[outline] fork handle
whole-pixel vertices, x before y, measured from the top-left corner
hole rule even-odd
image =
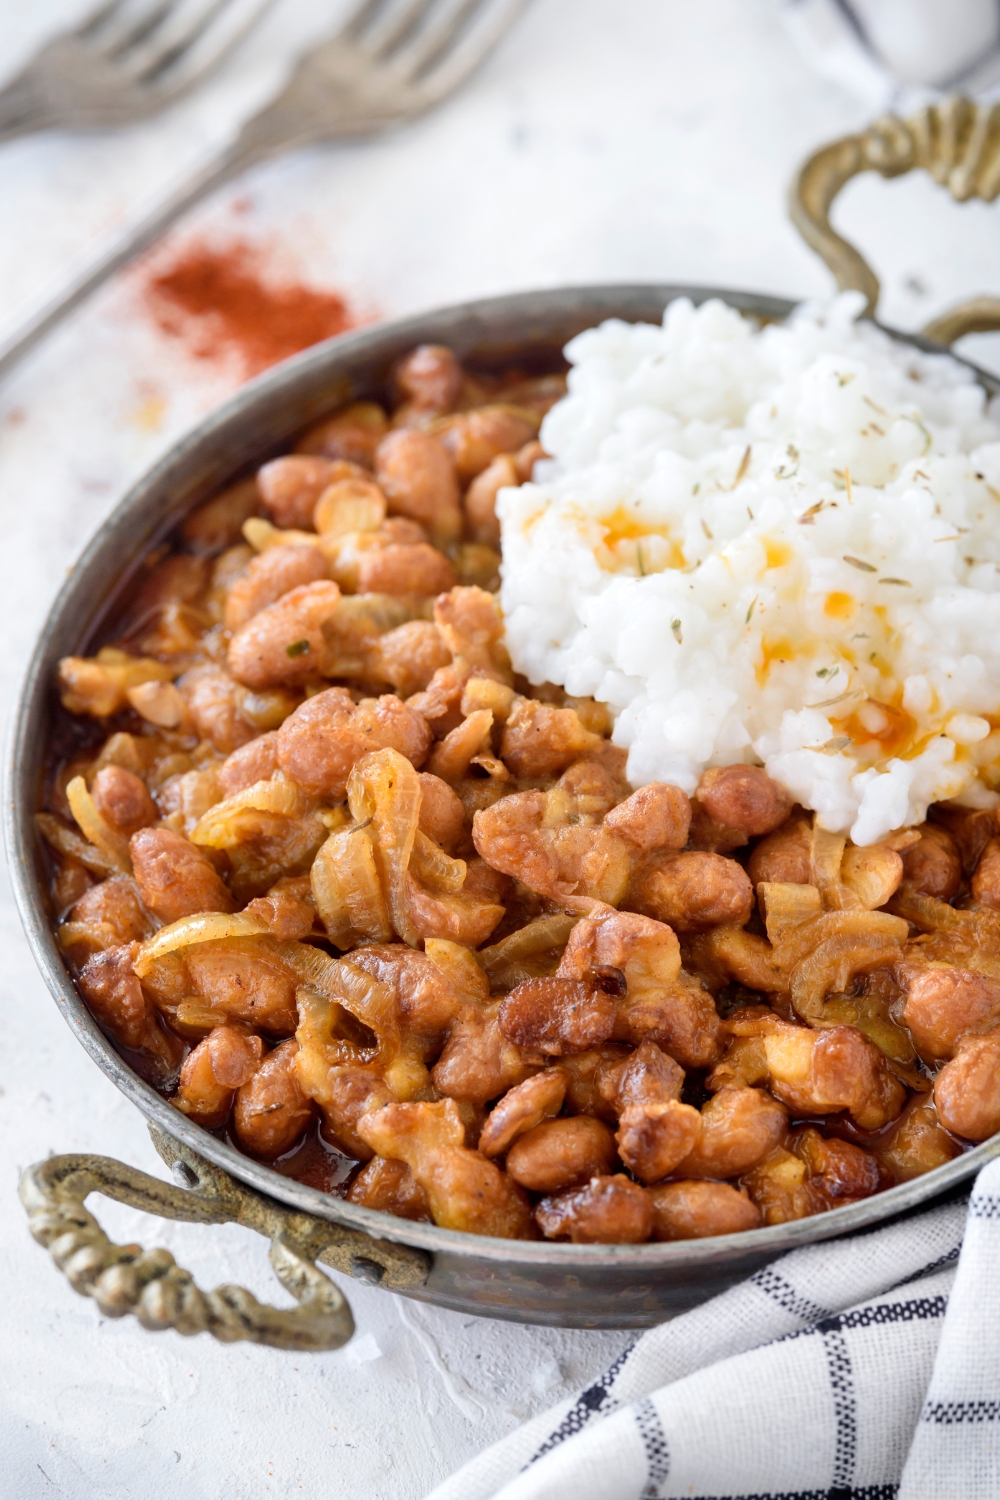
[[[51,123],[29,70],[25,70],[10,81],[0,92],[0,143],[46,128]]]
[[[171,195],[82,269],[76,276],[5,339],[0,340],[0,377],[6,374],[18,360],[30,350],[68,314],[80,305],[110,277],[148,247],[184,213],[216,189],[268,154],[255,139],[244,133],[219,155],[201,167],[177,187]]]

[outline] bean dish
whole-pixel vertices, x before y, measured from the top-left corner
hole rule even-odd
[[[60,948],[94,1017],[128,1062],[188,1117],[280,1171],[365,1207],[480,1235],[611,1243],[690,1239],[787,1222],[856,1201],[939,1166],[1000,1128],[1000,844],[992,813],[938,803],[925,823],[863,848],[824,830],[755,764],[711,767],[691,797],[667,782],[630,787],[606,707],[513,674],[496,597],[501,559],[496,494],[531,478],[542,416],[566,389],[561,375],[471,375],[446,347],[420,346],[397,365],[385,403],[357,401],[304,433],[295,448],[201,506],[152,556],[96,655],[63,659],[58,683],[62,706],[38,826],[49,863],[52,918]]]

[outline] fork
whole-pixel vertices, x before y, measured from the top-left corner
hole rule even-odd
[[[0,90],[0,141],[49,128],[91,129],[126,125],[155,113],[190,89],[236,47],[273,0],[107,0],[78,27],[52,38],[11,82]]]
[[[336,35],[299,59],[285,88],[241,127],[234,141],[100,256],[0,346],[0,376],[106,280],[148,246],[195,203],[251,166],[287,151],[320,141],[372,136],[419,115],[451,94],[489,54],[517,17],[527,0],[379,0],[365,0]]]

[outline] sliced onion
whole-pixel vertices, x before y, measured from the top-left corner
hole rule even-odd
[[[66,797],[73,815],[85,838],[105,855],[119,872],[131,875],[132,865],[127,839],[112,827],[99,811],[82,776],[76,776],[66,786]]]
[[[1000,912],[989,910],[960,910],[921,892],[908,882],[904,882],[891,900],[892,911],[925,932],[947,932],[959,935],[978,946],[994,949],[1000,945]]]
[[[117,868],[109,858],[81,835],[78,831],[67,826],[53,814],[39,812],[35,817],[36,826],[40,834],[57,854],[75,861],[103,879],[118,872]]]
[[[861,943],[871,937],[882,937],[900,947],[907,941],[908,925],[902,918],[885,913],[858,910],[850,912],[829,912],[793,928],[775,948],[775,960],[787,973],[830,937],[845,937]]]
[[[764,993],[779,994],[787,992],[788,978],[777,965],[772,947],[764,938],[739,928],[719,927],[693,938],[692,948],[702,963],[706,962],[724,980],[734,980],[750,989]]]
[[[63,924],[56,930],[55,936],[60,949],[68,955],[77,950],[77,962],[83,963],[86,959],[80,960],[79,955],[81,949],[87,958],[117,945],[120,939],[114,928],[104,922],[77,922],[71,921]]]
[[[757,894],[768,937],[772,944],[778,944],[786,934],[822,913],[822,896],[816,885],[785,882],[762,882],[757,884]]]
[[[555,947],[564,947],[579,918],[574,915],[560,913],[537,918],[499,942],[481,950],[476,956],[492,980],[497,979],[511,965]]]
[[[467,867],[466,861],[452,858],[419,828],[415,836],[409,870],[424,884],[445,896],[454,896],[461,893],[466,879]]]
[[[317,854],[310,871],[311,888],[320,915],[331,941],[344,950],[353,946],[359,938],[382,943],[391,940],[392,932],[376,864],[370,828],[359,827],[332,832]]]
[[[277,778],[258,782],[211,807],[198,821],[189,836],[192,842],[202,846],[220,849],[230,848],[244,841],[245,835],[241,830],[241,814],[249,811],[276,814],[289,818],[301,817],[311,807],[309,800],[293,781]]]
[[[444,975],[459,993],[475,1002],[486,1002],[489,997],[489,982],[486,974],[469,948],[449,940],[438,938],[428,938],[425,943],[425,954]]]
[[[845,989],[853,975],[865,969],[892,963],[899,957],[902,950],[902,941],[886,933],[872,933],[854,936],[848,933],[840,933],[827,938],[796,966],[791,977],[791,1000],[796,1012],[806,1020],[814,1021],[823,1018],[825,996]]]
[[[811,863],[812,883],[820,890],[825,908],[836,911],[860,908],[861,902],[854,892],[844,885],[841,876],[841,868],[846,845],[846,835],[833,833],[819,827],[818,822],[814,821],[811,842]]]
[[[397,935],[413,948],[419,945],[420,935],[410,915],[408,900],[407,871],[417,832],[422,793],[418,775],[409,761],[395,750],[384,749],[364,755],[354,766],[347,784],[348,803],[357,823],[371,822],[373,834],[373,851],[392,925]]]
[[[187,947],[212,941],[270,935],[266,923],[246,913],[203,912],[187,916],[162,928],[152,937],[140,944],[133,967],[138,977],[143,978],[158,960],[170,953]]]
[[[900,885],[903,875],[903,863],[899,853],[884,844],[877,844],[866,847],[849,846],[844,853],[841,866],[841,880],[855,895],[865,909],[872,910],[883,907],[891,898]]]
[[[491,709],[480,709],[472,712],[454,729],[447,734],[435,747],[427,766],[428,771],[451,783],[465,776],[472,761],[482,753],[488,756],[491,752],[490,735],[493,723],[493,715]]]
[[[262,517],[251,517],[243,524],[242,531],[245,541],[259,553],[273,546],[282,545],[300,546],[305,545],[319,546],[321,540],[315,533],[299,530],[278,528]]]
[[[314,991],[325,1000],[341,1006],[375,1034],[378,1044],[374,1053],[363,1058],[370,1065],[386,1066],[396,1055],[401,1047],[396,998],[392,989],[345,960],[337,960],[306,943],[276,943],[277,953],[293,972],[303,987]],[[336,1042],[337,1047],[349,1047],[353,1044]]]

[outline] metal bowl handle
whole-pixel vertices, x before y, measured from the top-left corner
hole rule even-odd
[[[843,186],[854,176],[870,169],[889,179],[922,167],[960,203],[976,197],[991,203],[1000,193],[1000,107],[978,104],[964,97],[953,97],[928,107],[906,120],[887,115],[863,131],[828,144],[807,159],[792,182],[789,195],[790,216],[808,244],[829,266],[840,290],[859,289],[867,298],[867,312],[874,316],[880,288],[878,279],[860,252],[834,230],[829,219],[831,204]],[[927,325],[922,331],[925,337],[947,346],[966,333],[1000,329],[1000,298],[983,296],[963,302]]]
[[[110,1158],[82,1154],[60,1155],[26,1168],[18,1188],[34,1238],[48,1249],[77,1292],[93,1297],[105,1315],[117,1318],[132,1312],[149,1331],[172,1328],[185,1335],[206,1331],[222,1342],[246,1341],[297,1352],[332,1350],[344,1345],[354,1334],[353,1314],[340,1291],[316,1266],[319,1260],[360,1280],[400,1291],[412,1290],[425,1282],[430,1264],[424,1253],[289,1209],[245,1187],[185,1147],[149,1127],[159,1154],[189,1188],[178,1188]],[[147,1251],[137,1245],[115,1246],[83,1203],[95,1191],[138,1209],[172,1219],[200,1223],[237,1222],[270,1238],[270,1262],[281,1284],[294,1295],[300,1306],[282,1310],[260,1303],[247,1289],[226,1285],[204,1294],[165,1248]]]

